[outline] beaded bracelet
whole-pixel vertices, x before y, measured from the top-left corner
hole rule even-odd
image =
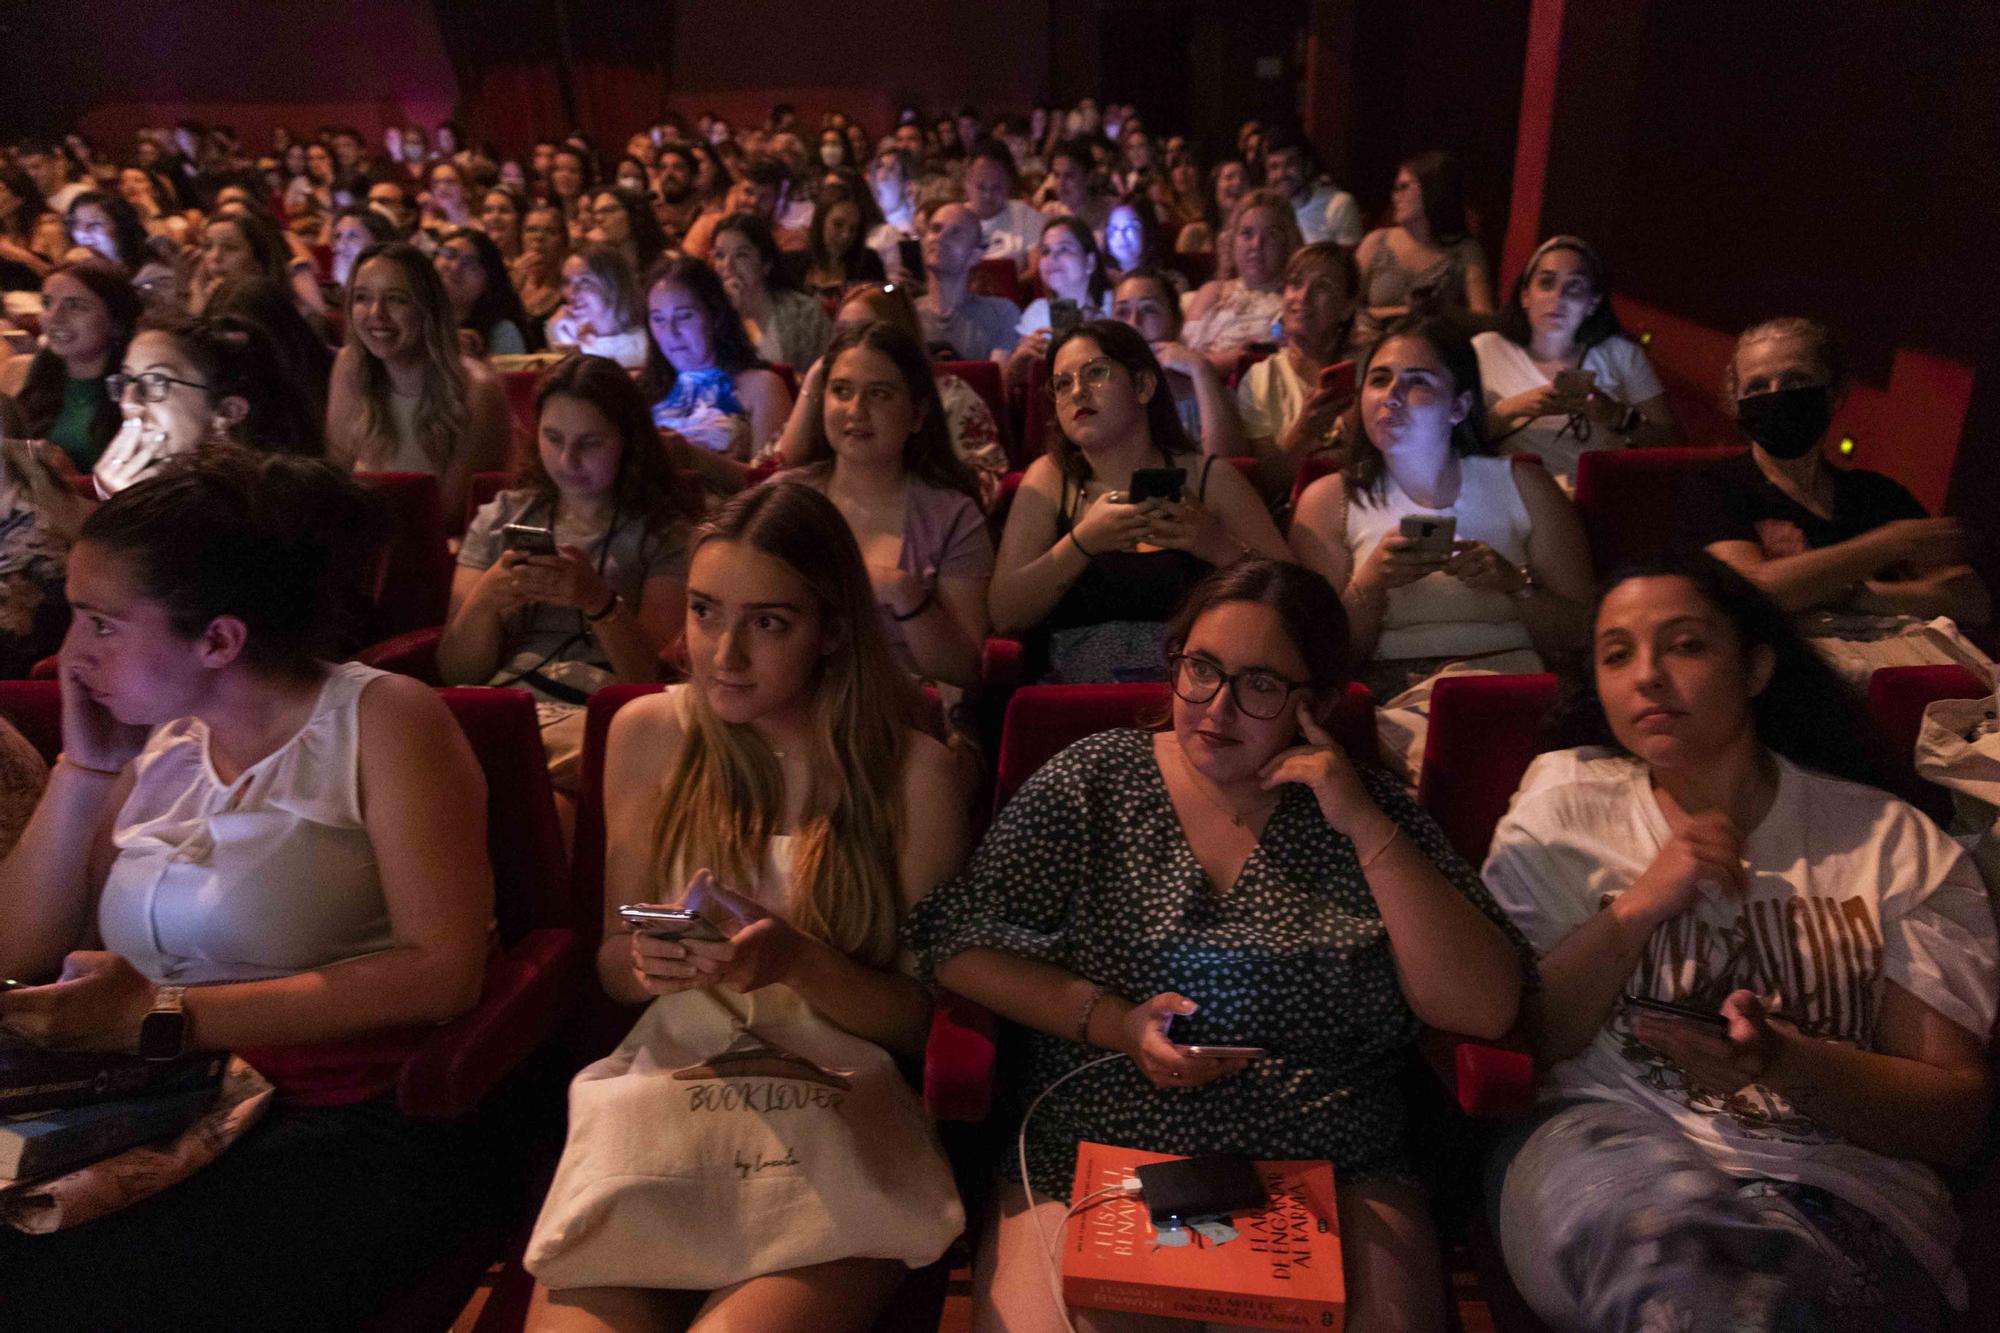
[[[1100,983],[1094,986],[1080,1009],[1075,1031],[1075,1040],[1081,1044],[1089,1044],[1089,1024],[1096,1008],[1106,996],[1110,994],[1110,988]]]

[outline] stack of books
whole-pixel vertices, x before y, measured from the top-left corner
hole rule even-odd
[[[174,1060],[151,1061],[125,1053],[50,1050],[0,1039],[0,1184],[60,1175],[133,1146],[179,1133],[204,1115],[216,1099],[228,1060],[226,1052],[194,1052]]]

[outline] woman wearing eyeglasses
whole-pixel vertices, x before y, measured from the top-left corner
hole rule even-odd
[[[1159,364],[1141,334],[1115,321],[1090,321],[1052,341],[1048,385],[1056,403],[1047,454],[1029,467],[1010,510],[989,595],[992,621],[1001,635],[1032,631],[1031,660],[1044,679],[1072,683],[1160,678],[1159,638],[1174,609],[1203,575],[1249,556],[1285,559],[1286,549],[1253,487],[1233,466],[1199,454],[1185,434]],[[1135,473],[1153,474],[1139,479],[1148,494],[1135,499]]]
[[[1492,1037],[1512,1026],[1522,989],[1526,946],[1436,828],[1387,774],[1353,765],[1325,728],[1346,681],[1347,623],[1337,592],[1315,573],[1279,561],[1247,560],[1200,582],[1163,635],[1174,697],[1166,730],[1111,730],[1075,744],[1047,763],[1005,807],[964,875],[932,891],[905,927],[923,973],[1025,1028],[1023,1077],[1007,1082],[1013,1116],[1048,1091],[1025,1134],[1028,1181],[1004,1180],[973,1278],[982,1327],[1058,1329],[1039,1235],[1060,1228],[1080,1139],[1179,1154],[1234,1152],[1265,1159],[1326,1158],[1335,1164],[1351,1328],[1442,1329],[1438,1254],[1426,1204],[1406,1157],[1397,1073],[1420,1024]],[[1255,1059],[1195,1055],[1192,1044],[1251,1046]]]

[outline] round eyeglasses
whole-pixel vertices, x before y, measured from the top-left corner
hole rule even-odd
[[[178,385],[208,391],[210,386],[202,383],[173,377],[159,371],[148,371],[137,375],[116,372],[106,376],[106,390],[114,402],[123,401],[129,389],[136,388],[140,402],[151,404],[163,402],[171,391],[170,386]]]
[[[1225,685],[1229,688],[1236,707],[1247,716],[1259,720],[1268,720],[1278,717],[1284,710],[1293,691],[1309,687],[1267,670],[1251,669],[1231,674],[1207,658],[1177,653],[1170,660],[1173,670],[1171,682],[1174,693],[1188,703],[1208,703]]]

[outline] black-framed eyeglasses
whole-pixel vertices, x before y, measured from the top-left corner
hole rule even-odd
[[[1171,685],[1175,694],[1188,703],[1208,703],[1225,685],[1230,689],[1235,706],[1247,716],[1261,721],[1276,718],[1284,711],[1292,692],[1310,687],[1264,669],[1250,669],[1230,674],[1209,659],[1182,653],[1169,658],[1172,669]]]
[[[115,372],[106,376],[106,389],[114,402],[123,401],[129,388],[137,387],[141,402],[151,404],[163,403],[170,391],[170,386],[177,385],[209,391],[210,385],[173,377],[159,371],[149,371],[136,375]]]

